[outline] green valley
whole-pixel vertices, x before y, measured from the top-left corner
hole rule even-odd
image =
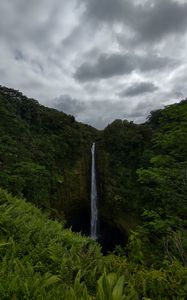
[[[187,122],[187,100],[167,106],[163,109],[152,111],[144,124],[135,124],[126,120],[116,120],[103,130],[98,130],[88,125],[76,121],[74,117],[53,109],[42,106],[36,100],[28,98],[18,91],[0,86],[0,299],[95,299],[100,300],[145,299],[186,299],[187,291]],[[90,192],[91,170],[91,145],[95,141],[96,147],[96,161],[99,221],[99,238],[97,242],[90,239]]]

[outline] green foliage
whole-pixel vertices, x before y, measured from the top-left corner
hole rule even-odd
[[[125,295],[123,294],[124,284],[124,276],[122,276],[119,278],[118,279],[117,274],[113,273],[106,275],[106,273],[104,273],[100,278],[98,282],[98,300],[121,300],[125,299]]]
[[[61,223],[49,220],[39,209],[21,199],[13,197],[2,189],[0,192],[0,299],[4,300],[13,299],[47,299],[102,300],[143,299],[147,298],[152,299],[185,299],[187,288],[187,270],[180,262],[175,259],[170,263],[164,259],[161,269],[147,268],[139,262],[140,249],[139,238],[136,233],[131,239],[132,243],[132,255],[135,259],[131,261],[123,256],[117,256],[113,254],[106,256],[102,256],[99,246],[93,241],[79,234],[73,233],[68,229],[64,229]]]
[[[74,211],[83,209],[89,211],[87,200],[89,197],[89,176],[90,150],[91,144],[97,135],[97,130],[87,125],[76,122],[73,117],[65,114],[54,109],[47,108],[41,105],[35,100],[27,98],[17,91],[0,86],[0,186],[5,188],[14,195],[25,198],[29,201],[34,203],[39,207],[50,212],[52,216],[60,219],[64,214],[69,225],[71,222],[71,216]]]
[[[140,237],[137,232],[131,232],[131,234],[129,238],[128,248],[129,252],[129,256],[130,260],[136,263],[143,263],[143,259],[144,259],[142,251],[142,243]]]
[[[162,263],[162,267],[160,269],[156,269],[152,267],[147,268],[143,265],[130,262],[126,259],[125,259],[112,254],[104,258],[106,261],[108,272],[113,272],[118,280],[123,274],[123,293],[124,299],[185,299],[187,291],[187,269],[180,264],[176,259],[171,263],[166,260]]]
[[[0,237],[1,241],[0,246],[0,276],[1,280],[0,295],[0,299],[10,299],[14,293],[18,299],[38,299],[39,295],[45,299],[54,299],[52,295],[57,295],[57,299],[60,292],[62,293],[59,299],[63,299],[63,294],[66,293],[66,289],[74,283],[72,287],[77,296],[79,288],[79,282],[81,291],[85,288],[80,284],[80,278],[85,281],[90,289],[96,284],[96,278],[102,268],[102,257],[99,247],[92,241],[87,238],[63,228],[62,224],[55,221],[51,221],[36,208],[30,204],[16,198],[12,198],[9,194],[0,189]]]
[[[85,299],[90,300],[147,299],[186,299],[187,291],[187,229],[187,116],[187,101],[168,106],[164,109],[152,112],[147,122],[139,126],[132,122],[117,120],[108,126],[102,133],[89,126],[76,122],[74,118],[56,110],[43,107],[36,100],[27,98],[17,91],[0,87],[0,185],[19,198],[14,197],[0,189],[0,299]],[[81,211],[89,215],[89,197],[90,145],[96,139],[96,156],[98,176],[98,189],[100,193],[100,216],[124,232],[124,236],[128,236],[128,244],[124,247],[117,247],[114,252],[104,258],[97,243],[89,239],[64,228],[64,215],[68,224],[79,230],[79,222],[83,222]],[[58,217],[62,223],[50,220],[34,206],[25,202],[23,198],[37,205],[51,217]]]
[[[103,137],[98,143],[99,166],[103,169],[99,171],[102,200],[102,216],[107,219],[111,218],[118,227],[123,229],[129,237],[129,243],[127,247],[129,257],[133,261],[150,265],[154,264],[158,266],[165,256],[171,261],[175,258],[179,259],[184,264],[186,264],[187,242],[186,220],[187,216],[187,184],[187,100],[168,106],[164,109],[152,112],[147,122],[141,125],[137,125],[127,121],[116,120],[104,130]],[[135,221],[127,223],[126,219]],[[129,235],[129,228],[133,232]]]

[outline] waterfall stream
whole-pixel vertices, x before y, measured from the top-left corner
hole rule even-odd
[[[92,156],[91,173],[91,238],[95,240],[97,240],[98,236],[97,237],[98,231],[97,233],[98,217],[97,201],[98,199],[96,181],[96,176],[95,159],[95,143],[92,144],[91,152]]]

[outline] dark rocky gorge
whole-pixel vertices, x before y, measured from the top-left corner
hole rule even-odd
[[[101,245],[103,253],[107,253],[109,251],[114,251],[115,247],[119,245],[123,247],[127,244],[129,227],[127,232],[120,224],[116,223],[112,215],[112,211],[105,209],[105,202],[103,201],[104,197],[104,192],[103,188],[104,184],[102,178],[102,170],[98,165],[100,157],[99,153],[97,150],[97,141],[96,143],[96,178],[98,195],[97,204],[98,211],[97,230],[97,238],[94,239]],[[91,175],[92,177],[91,170],[91,148],[90,150],[90,160],[89,164],[90,170],[88,177],[90,179],[86,182],[87,186],[87,191],[89,191],[89,196],[87,200],[88,201],[84,201],[84,205],[77,205],[77,208],[73,211],[70,210],[69,216],[70,216],[68,220],[67,227],[71,227],[74,232],[80,232],[85,235],[90,236],[91,232],[91,180],[92,182]],[[109,211],[103,215],[101,211]]]

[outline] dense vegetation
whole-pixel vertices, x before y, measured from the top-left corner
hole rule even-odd
[[[87,299],[110,300],[133,299],[186,299],[187,291],[187,128],[187,100],[171,105],[162,110],[152,111],[146,123],[139,125],[126,121],[116,120],[101,132],[89,126],[76,122],[74,117],[40,105],[36,100],[27,98],[17,91],[0,86],[0,189],[0,226],[0,299]],[[88,238],[65,228],[71,225],[73,230],[89,234],[90,188],[90,150],[92,141],[96,139],[96,146],[99,199],[100,230],[105,232],[108,244],[117,244],[117,230],[121,235],[121,244],[110,254],[103,256],[99,245]],[[59,219],[59,223],[49,219]]]
[[[73,225],[72,215],[76,216],[77,222],[74,227],[78,229],[78,221],[86,210],[85,215],[89,215],[89,192],[90,146],[97,132],[93,127],[76,122],[73,116],[70,116],[56,110],[47,108],[39,104],[36,100],[27,98],[17,91],[3,87],[0,90],[0,185],[5,188],[13,194],[27,199],[47,211],[53,216],[60,218],[65,214],[68,223]]]
[[[100,178],[100,182],[103,202],[102,207],[102,211],[103,217],[109,218],[125,231],[128,231],[134,228],[136,236],[141,240],[141,255],[139,255],[139,261],[145,260],[149,264],[159,264],[161,258],[163,259],[165,255],[172,260],[175,256],[185,264],[187,263],[187,170],[187,100],[171,105],[162,110],[155,111],[151,113],[147,122],[142,125],[137,125],[126,121],[116,120],[105,129],[103,134],[103,138],[98,144],[98,160],[102,167]]]
[[[103,257],[97,244],[90,239],[83,237],[79,234],[73,233],[68,229],[64,229],[62,223],[50,220],[35,207],[21,199],[14,198],[1,189],[0,192],[0,295],[0,299],[6,300],[13,299],[44,300],[51,299],[89,300],[93,299],[102,300],[143,299],[185,299],[187,291],[187,269],[182,266],[181,263],[175,260],[171,263],[165,259],[162,268],[156,270],[152,267],[148,269],[143,264],[135,264],[124,256],[117,256],[113,254]],[[132,250],[132,258],[135,257]]]

